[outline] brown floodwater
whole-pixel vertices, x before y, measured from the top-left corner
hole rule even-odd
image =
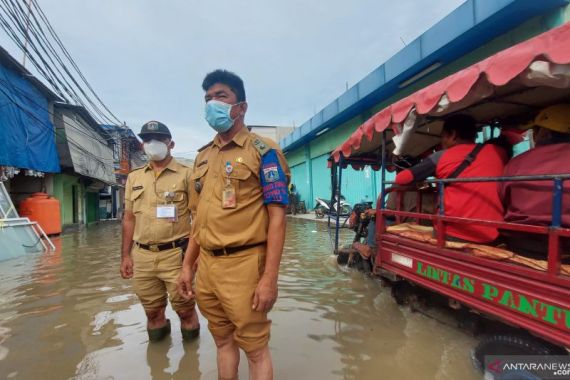
[[[202,317],[202,333],[199,340],[188,344],[182,344],[177,318],[171,308],[166,312],[173,323],[172,337],[155,344],[148,344],[143,311],[129,281],[121,279],[118,272],[120,229],[117,223],[107,223],[56,238],[57,252],[0,262],[0,379],[216,379],[215,347]],[[339,268],[332,253],[329,234],[324,223],[290,219],[279,281],[279,299],[271,315],[273,322],[271,345],[277,379],[481,379],[471,364],[468,353],[477,342],[452,324],[451,316],[437,310],[428,315],[411,312],[408,307],[398,306],[392,299],[388,288],[382,288],[378,281],[351,270]],[[239,378],[248,379],[247,364],[243,357]],[[348,241],[351,235],[345,230],[342,237]]]

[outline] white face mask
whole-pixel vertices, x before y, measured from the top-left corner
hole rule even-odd
[[[143,144],[144,151],[145,153],[151,161],[161,161],[165,159],[168,153],[168,146],[163,142],[156,140],[152,140],[148,142]]]

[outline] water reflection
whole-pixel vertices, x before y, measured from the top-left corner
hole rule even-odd
[[[197,379],[201,377],[201,373],[199,369],[199,359],[198,346],[194,343],[186,344],[182,344],[183,350],[183,355],[173,355],[173,357],[169,357],[169,353],[173,345],[171,337],[157,344],[147,345],[147,363],[150,368],[150,375],[152,379]],[[175,356],[179,356],[177,359]]]
[[[60,249],[55,254],[31,256],[0,263],[0,378],[35,379],[148,379],[216,379],[215,347],[202,318],[202,335],[198,341],[183,345],[178,318],[170,308],[166,312],[172,323],[172,336],[157,344],[148,344],[143,310],[133,293],[130,282],[120,279],[118,273],[120,230],[117,224],[109,224],[62,236],[58,242]],[[468,351],[475,342],[462,332],[397,306],[378,282],[356,272],[339,270],[332,255],[330,237],[323,223],[294,220],[289,225],[280,279],[280,297],[271,316],[274,322],[271,344],[278,379],[396,379],[405,378],[440,379],[474,379],[478,377],[468,360]],[[242,356],[241,379],[248,376],[246,362]]]

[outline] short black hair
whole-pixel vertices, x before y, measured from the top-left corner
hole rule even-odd
[[[208,91],[212,86],[218,83],[226,85],[234,92],[237,98],[238,102],[246,101],[246,96],[243,81],[239,76],[232,72],[227,70],[219,69],[214,71],[207,74],[202,83],[202,87],[204,91]]]
[[[443,126],[443,133],[450,134],[455,130],[457,138],[464,140],[475,141],[477,134],[477,128],[476,123],[474,118],[468,115],[464,114],[458,114],[450,117],[445,120]]]

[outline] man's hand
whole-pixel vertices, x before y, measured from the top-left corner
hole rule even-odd
[[[123,279],[128,279],[132,278],[133,274],[133,261],[130,255],[128,256],[122,256],[121,261],[121,263],[120,272]]]
[[[122,225],[121,264],[120,271],[122,278],[127,279],[132,278],[133,274],[133,262],[131,254],[132,249],[133,245],[133,238],[135,226],[135,217],[130,209],[125,209],[123,217]],[[125,187],[130,190],[130,186],[128,185]]]
[[[184,299],[189,300],[193,299],[195,296],[192,286],[192,284],[194,277],[194,271],[184,268],[183,268],[177,280],[177,291]]]
[[[277,298],[278,292],[277,281],[277,277],[273,278],[264,274],[260,280],[256,288],[254,293],[252,309],[256,311],[262,312],[266,312],[270,311],[274,304]]]

